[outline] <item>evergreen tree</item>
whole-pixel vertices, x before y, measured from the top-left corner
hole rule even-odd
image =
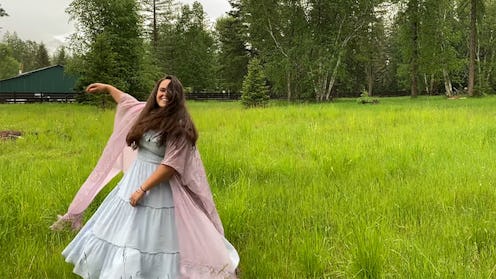
[[[212,90],[215,86],[215,49],[214,38],[211,31],[209,31],[205,13],[202,6],[199,2],[195,2],[191,5],[183,5],[179,16],[176,21],[168,22],[161,25],[160,29],[157,61],[162,70],[167,73],[176,75],[182,82],[188,91],[193,91]]]
[[[119,78],[117,70],[118,66],[117,55],[112,49],[110,42],[105,33],[103,33],[96,37],[95,42],[91,45],[91,49],[84,56],[79,67],[85,69],[90,68],[93,70],[82,72],[80,78],[77,82],[76,87],[79,88],[83,88],[87,85],[95,81],[100,81],[111,84],[119,88],[122,88],[126,86],[125,81]],[[98,104],[105,108],[111,100],[111,97],[105,94],[83,94],[78,95],[77,101],[83,103],[93,103]]]
[[[52,58],[52,64],[57,65],[66,65],[68,60],[68,57],[66,52],[66,48],[63,46],[62,46],[57,49]]]
[[[242,4],[240,0],[229,0],[231,9],[226,16],[220,18],[216,21],[215,28],[218,44],[218,67],[219,87],[230,92],[240,92],[243,80],[247,72],[247,67],[250,56],[250,51],[248,45],[248,28],[245,22],[242,11]]]
[[[215,30],[216,29],[219,42],[219,76],[221,80],[221,87],[226,89],[231,92],[239,92],[242,85],[243,79],[247,72],[247,66],[249,59],[249,53],[245,46],[246,42],[246,28],[239,19],[232,16],[228,16],[217,19]]]
[[[151,69],[145,66],[144,58],[148,55],[142,37],[142,24],[139,12],[139,4],[133,0],[73,0],[68,9],[68,13],[77,21],[76,25],[77,31],[71,39],[71,43],[75,54],[78,58],[73,61],[78,64],[70,67],[86,84],[80,83],[79,89],[83,89],[88,82],[103,82],[110,83],[139,98],[143,98],[148,95],[155,79]],[[94,67],[95,64],[108,66],[100,68]],[[105,59],[100,61],[94,59]],[[96,53],[100,51],[105,53]]]
[[[159,26],[165,22],[169,22],[174,19],[174,12],[177,8],[176,1],[172,0],[140,0],[141,7],[141,11],[143,15],[144,21],[144,30],[150,38],[153,47],[156,48],[158,44],[159,40]]]
[[[49,66],[50,66],[50,61],[47,49],[43,43],[41,43],[38,45],[38,49],[36,54],[35,63],[35,68],[43,68]]]
[[[269,93],[268,89],[266,85],[266,77],[263,68],[259,59],[258,58],[254,58],[249,61],[248,67],[248,72],[243,82],[242,91],[242,97],[241,95],[242,102],[245,107],[252,107],[263,106],[267,105],[269,98]]]

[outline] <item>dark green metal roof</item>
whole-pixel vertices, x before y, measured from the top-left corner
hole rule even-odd
[[[0,94],[3,93],[74,93],[74,86],[76,81],[75,77],[68,75],[64,73],[64,67],[60,65],[53,66],[42,68],[21,74],[15,77],[2,80],[0,80]]]

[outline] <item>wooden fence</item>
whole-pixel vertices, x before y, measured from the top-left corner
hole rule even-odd
[[[186,94],[186,98],[190,100],[215,100],[226,101],[239,100],[242,94],[238,93],[212,93],[200,92],[198,93],[188,93]]]
[[[75,102],[76,97],[78,93],[18,93],[14,92],[12,93],[0,93],[0,103],[32,103],[55,102],[63,102],[68,103]],[[185,97],[189,100],[199,100],[197,101],[206,100],[231,101],[240,100],[241,94],[239,93],[205,93],[187,93]]]
[[[40,102],[38,103],[49,102],[62,102],[69,103],[75,101],[76,93],[18,93],[15,92],[11,93],[0,93],[0,103],[33,103]]]

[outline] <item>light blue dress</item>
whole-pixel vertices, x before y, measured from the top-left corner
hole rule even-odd
[[[74,264],[74,272],[84,278],[122,278],[131,279],[146,278],[177,278],[179,274],[179,253],[172,192],[168,182],[164,182],[157,185],[145,194],[136,207],[132,207],[129,202],[129,198],[148,177],[152,174],[163,159],[165,152],[165,146],[158,143],[159,139],[155,133],[147,132],[140,141],[137,158],[132,164],[119,183],[105,199],[101,205],[73,240],[62,253],[66,260]]]

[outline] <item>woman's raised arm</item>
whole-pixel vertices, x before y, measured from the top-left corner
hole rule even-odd
[[[98,93],[108,93],[112,96],[116,103],[120,103],[119,102],[124,92],[111,85],[102,83],[92,83],[94,84],[90,84],[86,89],[86,93],[87,92],[91,94]]]

